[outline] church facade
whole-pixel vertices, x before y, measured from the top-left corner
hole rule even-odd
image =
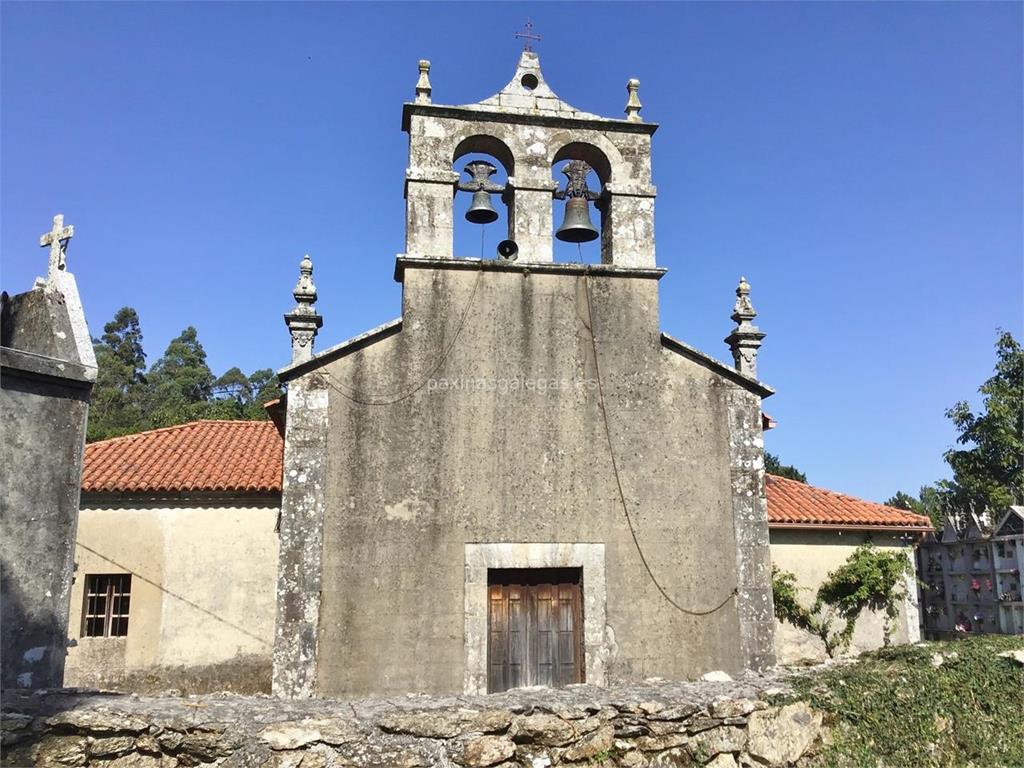
[[[320,326],[310,261],[303,261],[294,310],[287,315],[294,361],[279,374],[286,387],[273,692],[286,696],[495,691],[523,685],[605,684],[653,677],[692,678],[712,670],[762,669],[774,662],[769,544],[764,482],[761,400],[773,391],[756,378],[757,331],[745,281],[737,291],[736,327],[728,339],[735,365],[723,364],[660,331],[659,280],[666,272],[655,263],[651,138],[658,126],[641,120],[636,80],[629,83],[626,119],[609,119],[579,111],[556,97],[544,80],[536,54],[525,50],[509,86],[481,103],[458,107],[432,103],[428,62],[421,62],[415,98],[402,112],[410,148],[406,182],[406,252],[396,259],[395,277],[403,286],[401,318],[313,356],[311,346]],[[452,233],[461,190],[485,221],[493,194],[507,207],[508,238],[498,259],[455,258]],[[599,237],[600,264],[554,261],[553,236],[573,242]],[[497,163],[461,183],[454,163],[482,153]],[[553,212],[565,199],[567,223],[555,234]],[[590,209],[600,214],[600,224],[586,232]],[[553,181],[554,170],[567,173],[564,188]],[[489,181],[500,165],[504,184]]]

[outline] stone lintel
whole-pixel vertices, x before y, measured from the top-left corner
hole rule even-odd
[[[96,379],[98,369],[75,362],[50,357],[7,347],[0,347],[0,366],[3,370],[3,376],[12,376],[15,372],[25,377],[44,380],[53,380],[65,385],[87,389],[91,387]]]
[[[503,111],[499,108],[477,106],[471,107],[407,102],[403,104],[402,121],[402,131],[409,132],[411,117],[417,115],[451,118],[468,121],[485,121],[584,129],[623,133],[633,133],[653,135],[659,126],[655,123],[630,121],[624,119],[572,117],[567,117],[557,113],[532,113],[524,111]]]
[[[526,274],[533,273],[582,275],[587,274],[604,277],[645,278],[659,280],[668,270],[664,268],[642,268],[617,266],[613,264],[594,264],[574,262],[510,262],[498,259],[458,258],[448,259],[412,256],[400,254],[396,257],[394,278],[396,282],[403,282],[405,269],[414,268],[495,271]]]
[[[654,199],[657,195],[657,190],[654,185],[648,184],[625,183],[612,181],[605,185],[605,191],[618,197],[622,198],[626,197],[645,198],[649,198]]]
[[[507,187],[514,191],[537,191],[554,193],[558,188],[558,183],[553,179],[518,182],[515,177],[509,177]]]

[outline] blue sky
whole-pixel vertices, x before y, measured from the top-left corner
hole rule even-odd
[[[1022,212],[1022,11],[1018,3],[658,3],[359,4],[355,3],[4,3],[1,8],[0,245],[3,288],[22,291],[45,269],[46,253],[35,244],[58,210],[77,228],[69,252],[94,333],[125,303],[138,309],[151,363],[185,325],[196,325],[214,371],[283,366],[290,349],[281,314],[289,309],[300,257],[312,254],[324,323],[321,349],[399,315],[400,287],[392,281],[393,258],[403,247],[402,183],[407,147],[400,125],[401,103],[412,98],[419,58],[431,59],[434,102],[460,104],[484,99],[509,81],[521,47],[511,34],[530,15],[544,39],[537,47],[547,80],[562,98],[584,110],[621,117],[627,78],[639,77],[645,119],[662,124],[654,139],[658,261],[670,271],[661,284],[662,329],[724,360],[735,283],[746,274],[766,337],[759,372],[779,392],[765,404],[780,426],[766,437],[769,449],[803,469],[816,484],[879,500],[947,474],[941,455],[955,438],[943,412],[958,399],[971,398],[992,369],[997,326],[1021,333],[1024,308]]]

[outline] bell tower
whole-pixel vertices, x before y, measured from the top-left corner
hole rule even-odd
[[[637,79],[627,81],[626,119],[611,119],[582,111],[562,101],[546,82],[535,51],[523,50],[514,77],[500,92],[478,103],[459,106],[433,104],[429,61],[420,61],[414,101],[403,106],[403,130],[409,134],[409,160],[405,182],[406,216],[406,257],[452,259],[454,220],[468,207],[470,221],[485,222],[498,218],[491,207],[495,195],[497,204],[507,206],[508,239],[516,241],[519,262],[538,263],[553,261],[553,236],[571,243],[600,238],[601,263],[636,268],[655,268],[654,219],[655,189],[651,181],[650,147],[657,125],[641,120]],[[487,154],[503,167],[507,180],[503,186],[490,181],[488,169],[472,162],[465,170],[472,177],[466,182],[455,169],[456,162],[470,153]],[[601,188],[589,189],[585,179],[592,169]],[[554,231],[554,207],[559,208],[559,230]],[[567,176],[564,185],[554,181],[555,172]],[[599,223],[591,224],[591,213]]]

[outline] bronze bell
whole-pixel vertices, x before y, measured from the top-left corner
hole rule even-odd
[[[472,198],[470,206],[465,215],[466,219],[472,223],[483,224],[491,223],[499,218],[498,214],[491,203],[490,195],[492,191],[500,191],[502,187],[489,181],[489,177],[497,171],[496,167],[485,161],[476,160],[469,163],[465,166],[464,171],[472,176],[472,182],[459,184],[459,189],[465,191],[472,191]]]
[[[554,235],[563,242],[580,243],[589,242],[599,237],[599,232],[592,223],[589,210],[589,201],[598,197],[587,188],[586,177],[591,168],[584,162],[579,160],[572,160],[561,170],[567,177],[566,188],[555,193],[556,198],[566,200],[566,204],[563,222]]]
[[[491,204],[490,193],[482,189],[477,191],[473,192],[471,204],[464,217],[472,223],[483,224],[490,223],[498,219],[498,213]]]
[[[589,242],[599,237],[599,233],[592,223],[589,211],[589,201],[583,197],[571,197],[566,202],[563,223],[556,232],[556,238],[564,242],[577,243]]]

